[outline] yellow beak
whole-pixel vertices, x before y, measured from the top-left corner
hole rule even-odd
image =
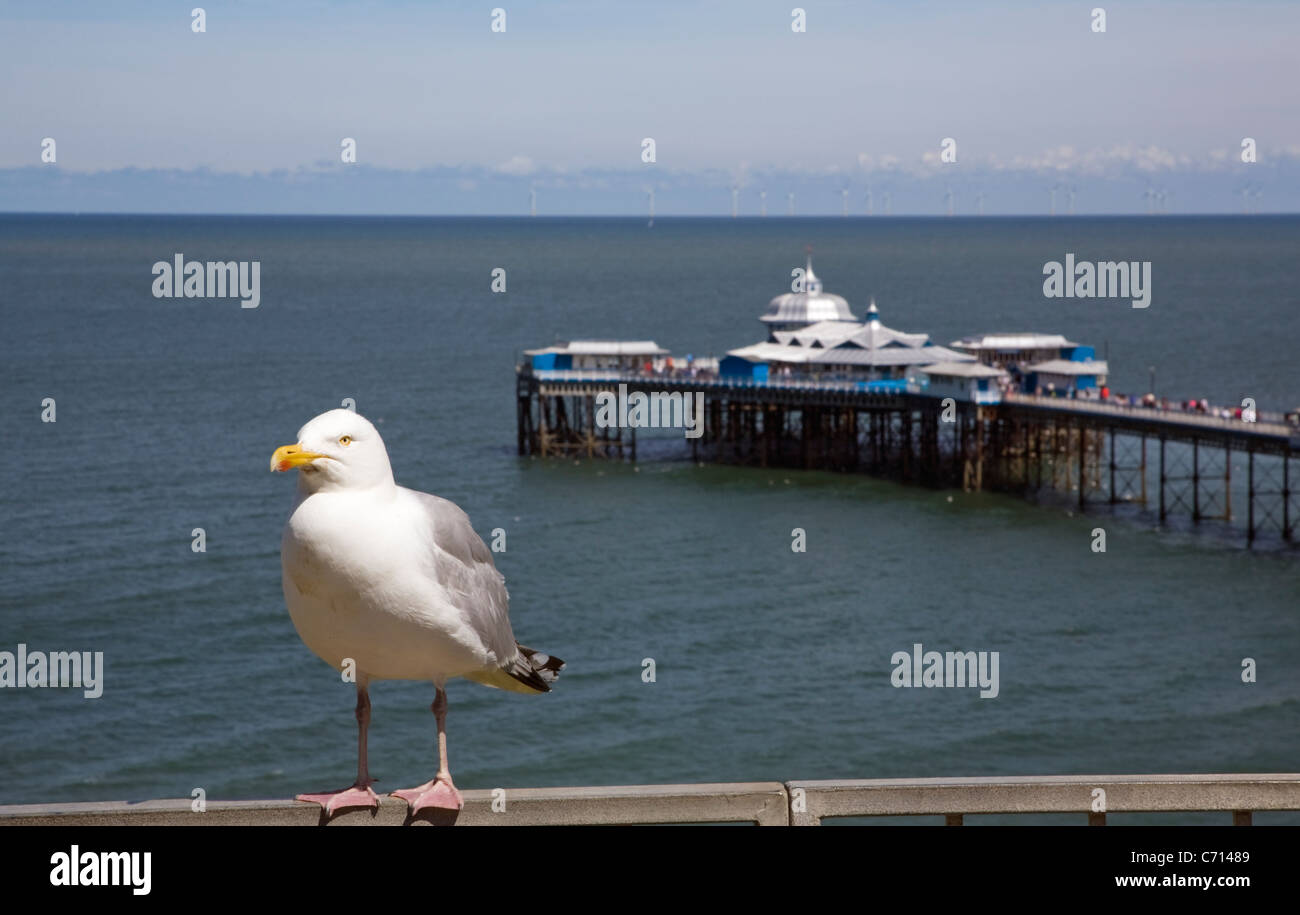
[[[281,446],[273,454],[270,461],[270,471],[285,471],[307,465],[319,458],[326,457],[325,455],[304,450],[301,444]]]

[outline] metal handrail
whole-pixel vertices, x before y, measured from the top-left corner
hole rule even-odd
[[[847,380],[777,379],[759,380],[734,376],[723,377],[644,373],[612,373],[598,369],[534,369],[531,374],[541,381],[586,381],[610,383],[660,383],[686,386],[799,390],[887,393],[906,391],[901,380],[889,380],[889,388],[871,387],[880,384],[880,380]]]

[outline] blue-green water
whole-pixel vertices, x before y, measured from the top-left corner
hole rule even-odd
[[[1044,330],[1108,350],[1116,390],[1144,391],[1153,364],[1160,393],[1283,410],[1300,402],[1295,359],[1300,291],[1300,218],[881,220],[506,220],[0,216],[0,408],[7,447],[0,479],[0,649],[104,651],[104,696],[90,701],[71,689],[0,689],[0,803],[184,796],[263,797],[342,787],[353,778],[353,690],[299,642],[282,604],[278,547],[294,481],[267,471],[268,456],[312,416],[350,397],[384,434],[399,482],[457,500],[482,534],[501,526],[516,635],[569,661],[555,693],[529,698],[453,682],[449,723],[451,766],[461,788],[763,779],[1065,773],[1295,771],[1300,753],[1300,624],[1295,552],[1248,553],[1233,541],[1109,519],[1107,554],[1089,549],[1095,519],[997,496],[931,492],[858,477],[671,463],[539,462],[514,456],[514,360],[521,349],[576,335],[656,340],[678,353],[713,354],[763,338],[757,317],[813,244],[818,274],[860,314],[873,295],[887,324],[946,342],[975,331]],[[428,685],[384,682],[372,689],[371,767],[386,791],[427,780],[436,765]],[[1081,260],[1152,260],[1155,296],[1145,312],[1118,300],[1045,300],[1041,265],[1070,251]],[[912,646],[1000,652],[1000,696],[982,700],[970,689],[893,689],[890,656]],[[151,297],[151,264],[179,252],[194,260],[260,260],[262,303]],[[492,268],[508,269],[508,292],[490,292]],[[1258,683],[1241,683],[1242,658],[1258,662]],[[56,398],[57,423],[40,422],[44,397]],[[790,551],[794,527],[807,530],[807,553]],[[190,550],[193,528],[206,529],[207,553]],[[644,658],[656,660],[656,682],[642,682]]]

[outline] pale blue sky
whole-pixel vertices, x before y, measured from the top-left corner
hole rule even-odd
[[[0,6],[0,170],[38,165],[42,137],[58,140],[58,168],[66,173],[140,168],[248,173],[336,167],[341,137],[357,138],[359,165],[377,169],[457,168],[476,186],[521,178],[534,183],[599,174],[636,190],[665,176],[757,188],[778,172],[863,190],[868,182],[937,180],[940,198],[947,184],[1030,176],[1038,196],[1043,181],[1177,184],[1193,173],[1222,178],[1227,198],[1251,180],[1269,186],[1268,209],[1295,190],[1276,186],[1300,157],[1300,94],[1294,89],[1300,3],[906,3],[798,2],[807,12],[807,33],[790,31],[792,0],[778,2],[488,3],[207,3],[207,33],[191,32],[189,10],[195,3],[49,3]],[[1237,156],[1242,136],[1257,139],[1262,168],[1244,172]],[[944,136],[958,140],[956,166],[934,162]],[[639,161],[642,137],[656,138],[654,175]],[[1090,10],[1098,4],[1107,10],[1107,33],[1092,33]],[[488,30],[494,5],[507,10],[507,33]],[[784,192],[774,188],[769,210],[784,212]]]

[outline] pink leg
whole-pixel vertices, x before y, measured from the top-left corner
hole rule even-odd
[[[370,716],[370,703],[365,679],[359,679],[357,686],[357,703],[355,711],[359,732],[357,781],[350,787],[340,791],[316,794],[301,794],[296,796],[296,800],[320,804],[327,818],[339,810],[362,807],[379,808],[379,799],[370,787],[374,780],[368,775],[367,739]]]
[[[434,779],[416,788],[396,791],[391,794],[407,801],[409,806],[409,815],[415,817],[427,809],[459,811],[463,806],[463,799],[453,783],[448,768],[445,726],[447,703],[446,691],[439,686],[431,709],[436,717],[440,766]]]

